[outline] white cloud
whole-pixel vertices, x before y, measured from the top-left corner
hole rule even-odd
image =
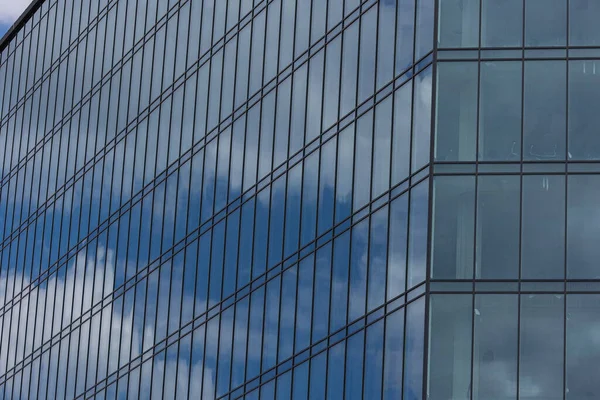
[[[31,0],[2,0],[0,3],[0,23],[4,23],[11,24],[16,21],[19,16],[24,12],[27,7],[31,2]]]

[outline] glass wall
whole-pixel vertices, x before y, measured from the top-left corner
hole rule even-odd
[[[591,399],[599,396],[596,373],[587,366],[600,363],[597,339],[593,330],[599,326],[594,314],[600,294],[596,218],[600,210],[600,173],[597,119],[600,97],[597,29],[592,28],[600,13],[597,2],[584,0],[438,0],[438,16],[434,89],[433,178],[430,246],[428,362],[427,399]]]
[[[423,399],[426,319],[426,286],[429,244],[430,159],[434,74],[433,61],[435,1],[431,0],[372,1],[216,0],[105,0],[97,2],[45,0],[26,19],[16,35],[0,42],[0,398],[184,398],[221,399],[352,398]]]

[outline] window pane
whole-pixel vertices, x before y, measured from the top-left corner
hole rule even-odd
[[[565,176],[552,175],[548,176],[541,175],[523,176],[522,231],[522,278],[529,279],[541,278],[546,279],[562,279],[564,275],[565,203]]]
[[[474,331],[473,400],[504,399],[516,399],[517,366],[518,318],[517,295],[487,295],[476,295],[474,315],[475,323]]]
[[[416,27],[416,43],[415,47],[416,51],[415,57],[415,61],[417,61],[423,57],[433,49],[434,39],[434,0],[416,0],[417,7],[416,14],[417,12],[416,19],[417,24]]]
[[[479,1],[473,0],[439,0],[439,28],[438,46],[441,48],[478,47],[479,23]]]
[[[525,40],[526,46],[564,46],[566,43],[566,30],[567,0],[525,0]]]
[[[401,399],[402,394],[403,356],[404,326],[404,309],[402,308],[389,315],[386,319],[386,324],[384,356],[383,389],[383,400]]]
[[[506,0],[502,1],[494,0],[482,0],[481,43],[482,47],[498,47],[521,46],[522,40],[522,28],[523,0]]]
[[[475,178],[467,176],[439,176],[435,178],[434,187],[432,260],[432,277],[436,279],[473,279],[473,256],[475,204]]]
[[[545,400],[562,399],[563,387],[563,363],[564,329],[564,295],[521,295],[521,301],[520,344],[519,393],[520,398]]]
[[[409,237],[408,258],[408,289],[424,281],[426,273],[428,229],[428,194],[429,190],[428,181],[426,180],[411,190],[410,195]]]
[[[405,370],[404,377],[403,399],[408,400],[422,400],[423,374],[424,332],[424,297],[407,306],[406,315],[406,329],[404,359]]]
[[[438,80],[436,106],[435,158],[438,161],[471,161],[475,159],[477,116],[477,108],[478,62],[447,62],[438,64]]]
[[[600,273],[598,269],[598,261],[600,257],[600,247],[597,241],[600,236],[600,226],[597,221],[598,209],[598,201],[600,197],[600,176],[594,175],[570,175],[568,181],[567,239],[567,277],[571,279],[578,278],[600,278]]]
[[[595,46],[600,45],[600,31],[598,28],[598,21],[600,18],[600,3],[596,0],[569,0],[569,37],[570,45],[591,45]]]
[[[524,159],[541,161],[550,160],[565,160],[565,137],[566,125],[565,116],[566,66],[564,61],[531,61],[525,63],[524,106]]]
[[[573,61],[569,63],[569,133],[569,159],[582,160],[600,160],[600,135],[598,135],[598,126],[600,126],[600,92],[600,61],[591,60],[587,61]]]
[[[566,373],[566,384],[565,391],[567,400],[595,399],[600,397],[600,381],[597,376],[598,366],[600,359],[600,346],[598,346],[598,328],[600,324],[600,295],[568,295],[567,304]]]
[[[412,171],[415,171],[429,162],[430,154],[431,118],[432,82],[432,68],[429,67],[414,78],[414,93],[413,112],[412,153]]]
[[[405,291],[406,269],[407,239],[408,231],[407,227],[408,219],[408,194],[404,194],[392,202],[390,206],[389,224],[389,228],[387,272],[387,300],[391,300]]]
[[[478,181],[476,254],[476,277],[484,279],[514,279],[518,277],[519,264],[518,260],[519,248],[519,236],[520,180],[518,176],[493,176],[479,176]]]
[[[473,306],[473,297],[469,295],[432,295],[431,300],[429,363],[428,399],[468,399],[470,391],[471,349],[471,341]]]
[[[521,103],[522,81],[522,62],[504,62],[481,62],[480,100],[479,119],[479,159],[487,161],[519,161],[521,152]]]

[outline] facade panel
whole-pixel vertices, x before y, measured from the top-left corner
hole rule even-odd
[[[595,305],[598,289],[596,227],[598,175],[594,115],[588,111],[600,98],[595,82],[598,64],[595,34],[589,30],[588,18],[598,18],[597,6],[591,1],[468,1],[439,0],[436,50],[435,121],[433,165],[432,226],[430,253],[428,379],[428,399],[591,399],[599,396],[593,364],[598,362]]]
[[[2,398],[279,398],[424,398],[425,376],[430,179],[430,158],[434,69],[433,62],[435,6],[431,0],[374,1],[212,0],[107,0],[101,1],[42,0],[0,43],[0,227],[0,392]]]

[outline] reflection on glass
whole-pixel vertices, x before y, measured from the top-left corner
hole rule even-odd
[[[526,46],[563,46],[566,44],[567,0],[525,0],[525,42]]]
[[[446,295],[436,294],[431,297],[430,331],[429,344],[429,354],[428,399],[468,399],[470,394],[471,382],[470,372],[471,368],[471,342],[473,307],[473,295]]]
[[[600,31],[598,28],[598,21],[600,17],[600,3],[596,0],[569,0],[569,44],[573,46],[596,46],[600,45]]]
[[[414,24],[415,2],[414,0],[396,0],[397,6],[397,12],[396,19],[397,23],[396,32],[395,71],[396,74],[400,74],[412,65],[413,61],[414,37]]]
[[[476,277],[484,279],[514,279],[518,277],[519,265],[519,238],[520,180],[518,176],[510,176],[491,175],[478,177],[477,202],[476,257]]]
[[[412,87],[413,81],[411,80],[405,84],[393,94],[394,98],[393,130],[392,133],[392,177],[391,184],[394,185],[400,182],[410,175],[410,151],[411,129]]]
[[[413,111],[412,154],[412,173],[429,162],[431,126],[431,112],[432,90],[432,68],[429,67],[414,78],[414,92]]]
[[[401,398],[402,394],[402,380],[399,378],[403,376],[404,320],[404,309],[400,309],[389,315],[386,319],[386,329],[385,336],[384,359],[383,386],[383,400],[395,400]]]
[[[475,159],[477,115],[478,62],[439,62],[438,67],[435,132],[435,160],[440,161],[471,161]]]
[[[362,399],[362,394],[364,350],[365,332],[361,330],[346,340],[346,354],[345,365],[346,369],[345,380],[345,393],[344,400],[357,400]]]
[[[416,28],[415,61],[417,61],[423,57],[432,50],[434,42],[434,0],[416,0],[417,9],[416,12]]]
[[[521,295],[520,338],[519,397],[525,399],[555,400],[562,399],[563,387],[563,358],[564,324],[564,295]]]
[[[600,258],[600,247],[597,242],[600,235],[600,229],[598,207],[600,196],[600,175],[569,175],[568,182],[567,225],[567,277],[573,279],[596,279],[600,278],[600,271],[597,266]]]
[[[521,102],[522,80],[522,63],[508,61],[481,62],[479,121],[479,160],[490,161],[519,161],[521,153]]]
[[[383,327],[385,327],[382,320],[366,328],[366,340],[364,370],[364,389],[363,399],[381,399],[382,376],[383,370],[382,362],[383,350]]]
[[[392,202],[390,206],[389,227],[387,284],[387,300],[391,300],[405,291],[406,273],[407,236],[408,232],[407,226],[408,222],[408,194],[404,194]]]
[[[505,0],[501,1],[495,0],[482,0],[481,23],[481,47],[508,47],[521,46],[522,40],[522,36],[523,0]]]
[[[598,135],[598,126],[600,126],[600,85],[600,61],[592,60],[578,60],[569,62],[569,119],[568,136],[569,140],[568,149],[570,159],[579,160],[600,160],[600,135]]]
[[[518,300],[517,295],[508,295],[484,294],[475,296],[474,320],[473,367],[473,377],[472,400],[503,399],[516,399],[517,378],[518,308]]]
[[[562,61],[527,61],[525,65],[524,104],[523,159],[528,160],[544,161],[553,160],[565,160],[566,108],[566,63]]]
[[[423,378],[424,328],[424,297],[406,306],[406,331],[405,338],[404,363],[405,367],[404,376],[403,400],[422,400]]]
[[[600,348],[598,344],[598,328],[600,324],[600,295],[587,295],[573,294],[567,296],[566,349],[566,374],[565,391],[567,400],[595,399],[600,397],[600,381],[597,376],[598,364],[600,357]]]
[[[479,29],[479,1],[475,0],[439,0],[438,13],[439,13],[438,32],[438,47],[443,48],[473,47],[477,47],[478,43]]]
[[[408,273],[407,288],[409,289],[425,280],[427,256],[428,206],[429,202],[428,197],[429,188],[427,179],[411,190],[410,195],[409,239],[408,256]]]
[[[436,279],[471,279],[473,275],[473,258],[475,206],[475,177],[467,176],[437,176],[434,183],[432,251],[431,259],[432,265],[432,277]]]
[[[525,279],[562,279],[564,275],[565,202],[565,177],[557,175],[532,175],[523,177],[522,214],[521,277]]]

